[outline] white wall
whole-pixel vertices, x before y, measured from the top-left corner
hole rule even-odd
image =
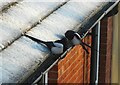
[[[113,21],[113,46],[112,59],[112,83],[118,83],[118,81],[120,85],[120,77],[118,69],[118,66],[120,71],[120,64],[119,66],[120,60],[120,55],[119,57],[120,53],[119,51],[120,47],[120,43],[119,45],[120,39],[119,35],[120,37],[120,10],[118,14],[114,16]],[[119,5],[119,11],[120,9],[120,3]],[[119,79],[118,77],[119,75]]]

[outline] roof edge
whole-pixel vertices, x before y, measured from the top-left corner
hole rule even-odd
[[[119,5],[119,0],[115,1],[117,2],[110,2],[98,12],[96,13],[98,14],[96,14],[92,17],[85,23],[80,27],[79,26],[80,30],[78,30],[78,33],[80,33],[83,39],[91,29],[103,18],[114,8],[118,3]]]
[[[38,67],[38,68],[30,77],[23,81],[21,82],[28,83],[32,83],[30,84],[38,82],[39,80],[42,76],[44,74],[50,70],[53,66],[54,65],[62,58],[60,57],[64,57],[72,48],[71,46],[69,49],[65,51],[62,55],[54,55],[50,54],[48,58],[39,66],[41,67]],[[118,2],[110,2],[105,6],[98,12],[85,23],[80,27],[79,26],[80,30],[77,31],[81,34],[82,34],[82,38],[84,38],[89,31],[90,30],[103,18],[104,18],[105,15],[116,6],[119,2],[119,0],[116,1]]]

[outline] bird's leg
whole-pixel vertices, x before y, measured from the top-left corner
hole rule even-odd
[[[87,44],[83,42],[82,41],[81,39],[82,44],[90,48],[93,48]],[[94,50],[98,52],[97,48],[96,50],[95,48]]]
[[[83,42],[82,42],[84,45],[90,48],[92,47],[87,44]]]
[[[86,52],[88,55],[89,53],[88,51],[83,44],[81,44],[82,47]]]
[[[86,49],[84,41],[83,43],[81,39],[80,41],[82,42],[80,44],[84,50],[85,50],[88,55],[89,53],[87,49]],[[86,45],[87,45],[87,44],[86,43]]]

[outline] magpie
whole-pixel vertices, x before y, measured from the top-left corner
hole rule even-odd
[[[87,53],[89,54],[88,50],[84,47],[86,46],[90,48],[92,47],[86,44],[87,43],[82,42],[82,38],[81,38],[80,34],[77,33],[77,32],[70,30],[69,30],[65,33],[65,37],[72,42],[73,45],[78,45],[79,43],[86,52]]]
[[[53,54],[57,55],[58,54],[62,54],[66,49],[67,51],[67,40],[64,36],[61,40],[51,41],[43,41],[39,39],[33,37],[29,35],[25,35],[25,36],[38,43],[39,45],[40,43],[46,46],[52,53]]]

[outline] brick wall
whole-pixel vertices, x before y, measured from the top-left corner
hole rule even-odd
[[[76,46],[68,53],[67,54],[65,58],[61,60],[49,71],[49,76],[48,74],[49,79],[48,83],[89,83],[90,81],[90,66],[91,52],[90,54],[86,54],[85,52],[79,44],[78,46]],[[110,18],[106,18],[102,19],[101,24],[101,29],[100,52],[100,58],[99,75],[99,83],[110,83],[111,81],[111,65],[112,49],[112,26],[113,28],[112,23],[112,17],[108,17]],[[85,38],[84,41],[90,45],[91,43],[91,36],[89,36]],[[90,49],[88,47],[88,49],[90,53]]]
[[[64,59],[59,61],[49,72],[49,83],[89,83],[90,81],[90,66],[91,52],[89,55],[85,53],[85,52],[79,44],[78,46],[76,46],[68,53]],[[112,26],[113,28],[112,23],[112,17],[108,17],[110,18],[106,18],[102,19],[101,24],[101,37],[100,44],[101,42],[100,47],[100,58],[99,75],[99,83],[110,83],[111,81],[111,65],[112,49]],[[90,45],[91,43],[91,36],[84,38],[84,41]],[[88,47],[89,51],[90,53],[90,50]]]
[[[112,23],[112,17],[108,17],[110,18],[104,18],[101,22],[101,39],[100,44],[101,42],[100,47],[100,62],[99,77],[99,83],[110,83],[111,81],[111,65],[112,51],[112,32],[113,34],[112,26],[113,28]]]
[[[61,60],[49,71],[48,76],[48,82],[51,83],[89,83],[90,81],[90,60],[91,52],[90,54],[86,54],[85,52],[80,45],[78,45],[74,47],[73,48],[69,53],[68,52],[65,58]],[[89,36],[85,38],[84,41],[90,45],[91,43],[91,37]],[[89,52],[90,52],[91,49],[88,48]]]

